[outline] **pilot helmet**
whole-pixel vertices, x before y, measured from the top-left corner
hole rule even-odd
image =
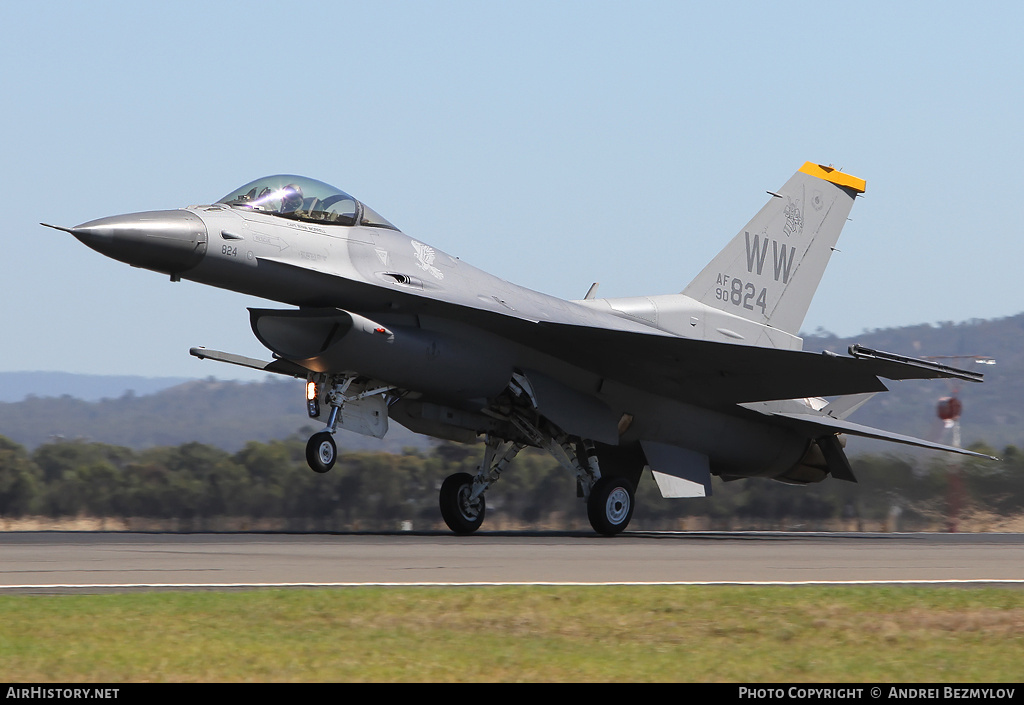
[[[303,195],[300,187],[294,184],[289,184],[281,189],[281,196],[282,200],[281,207],[281,212],[291,212],[301,209],[303,202]]]

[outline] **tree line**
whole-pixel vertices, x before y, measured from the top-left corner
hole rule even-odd
[[[438,443],[427,450],[407,449],[404,453],[343,452],[332,472],[319,476],[306,467],[303,438],[248,443],[235,453],[197,442],[139,450],[114,445],[77,440],[48,442],[32,451],[0,435],[0,518],[44,517],[52,519],[90,517],[143,520],[176,520],[175,526],[200,530],[223,525],[224,519],[275,520],[274,527],[301,530],[429,530],[442,528],[436,494],[444,478],[453,472],[474,472],[484,449],[481,444]],[[998,453],[980,446],[975,448],[1001,457],[1000,462],[935,454],[921,460],[896,455],[863,455],[851,459],[859,484],[829,480],[815,485],[796,487],[759,479],[714,483],[712,498],[665,501],[648,474],[641,480],[631,529],[707,528],[818,529],[876,530],[885,527],[909,530],[942,528],[952,517],[961,523],[982,518],[992,526],[1024,515],[1024,453],[1011,446]],[[543,452],[526,449],[488,492],[486,529],[517,528],[584,529],[588,526],[584,505],[576,496],[574,479]]]

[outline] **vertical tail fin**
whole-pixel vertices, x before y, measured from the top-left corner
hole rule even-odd
[[[682,293],[707,305],[797,335],[812,298],[857,195],[865,191],[865,181],[825,166],[808,162],[777,192],[769,192],[772,198],[739,233],[686,288]]]

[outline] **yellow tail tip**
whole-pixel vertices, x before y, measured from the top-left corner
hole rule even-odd
[[[801,167],[799,171],[850,189],[860,193],[866,192],[866,181],[861,179],[837,170],[830,166],[819,165],[808,161]]]

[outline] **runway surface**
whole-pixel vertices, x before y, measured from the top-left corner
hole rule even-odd
[[[467,538],[444,534],[186,534],[18,532],[0,534],[0,593],[79,590],[377,584],[510,584],[717,583],[947,582],[953,584],[1024,583],[1024,534],[827,534],[747,532],[628,533],[609,540],[588,534],[546,533],[481,533]]]

